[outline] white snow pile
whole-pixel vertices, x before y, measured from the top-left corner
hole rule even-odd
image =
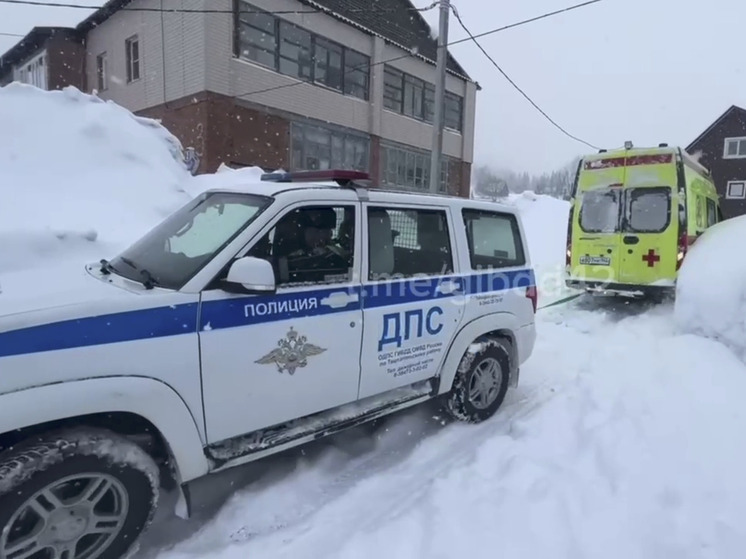
[[[539,294],[539,305],[546,305],[571,293],[564,283],[564,277],[567,223],[569,216],[570,202],[545,195],[538,195],[531,191],[527,191],[521,194],[511,194],[506,202],[519,210],[529,246],[532,263],[535,269]]]
[[[191,196],[183,189],[191,177],[185,168],[179,141],[156,121],[135,116],[122,107],[71,88],[60,91],[46,92],[31,86],[14,83],[0,88],[0,193],[3,202],[0,207],[0,274],[45,266],[52,262],[110,257],[188,200]]]
[[[692,246],[684,260],[677,283],[675,310],[676,323],[680,331],[692,333],[718,340],[736,353],[742,360],[746,361],[746,253],[739,248],[739,243],[746,235],[746,216],[728,219],[708,229]]]

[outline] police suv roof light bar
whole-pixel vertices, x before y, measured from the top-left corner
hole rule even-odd
[[[320,170],[318,171],[305,171],[265,173],[261,175],[261,181],[278,182],[310,182],[333,181],[342,186],[349,186],[351,182],[362,181],[370,181],[370,177],[368,173],[358,171],[346,170]]]

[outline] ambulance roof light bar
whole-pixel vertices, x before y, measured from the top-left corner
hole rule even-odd
[[[341,186],[348,186],[352,183],[359,181],[370,181],[370,177],[368,173],[358,171],[334,169],[329,170],[305,171],[265,173],[261,175],[261,181],[276,182],[335,182]]]

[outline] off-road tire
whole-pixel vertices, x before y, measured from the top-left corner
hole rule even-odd
[[[119,559],[131,557],[137,550],[137,542],[142,533],[151,523],[158,503],[159,491],[159,469],[153,459],[140,447],[126,438],[105,430],[88,428],[76,428],[42,435],[8,450],[0,454],[0,556],[3,556],[11,528],[9,524],[21,507],[25,508],[30,499],[46,488],[52,487],[56,481],[79,475],[100,475],[115,479],[126,492],[127,510],[119,532],[109,541],[97,559]]]
[[[488,339],[478,343],[479,349],[475,351],[467,350],[459,365],[457,373],[451,390],[446,396],[444,407],[447,413],[457,420],[472,423],[478,423],[490,418],[497,412],[503,402],[509,386],[510,376],[510,354],[503,342],[497,339]],[[500,384],[495,399],[486,407],[481,409],[472,402],[470,396],[470,386],[479,367],[491,360],[499,364],[500,374]]]

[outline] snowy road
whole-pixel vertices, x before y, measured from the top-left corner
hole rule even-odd
[[[313,451],[305,463],[294,456],[273,460],[263,478],[234,494],[217,515],[205,521],[170,521],[154,526],[140,557],[164,559],[201,558],[436,558],[495,551],[512,558],[653,557],[741,557],[746,535],[741,519],[746,515],[746,482],[742,474],[745,453],[737,441],[746,424],[746,411],[733,396],[746,390],[745,367],[722,346],[699,338],[676,336],[669,307],[585,311],[577,305],[546,310],[539,321],[540,335],[536,352],[522,372],[521,384],[494,419],[478,426],[439,423],[429,406],[392,419],[377,428],[375,445],[353,454],[358,445],[351,437]]]

